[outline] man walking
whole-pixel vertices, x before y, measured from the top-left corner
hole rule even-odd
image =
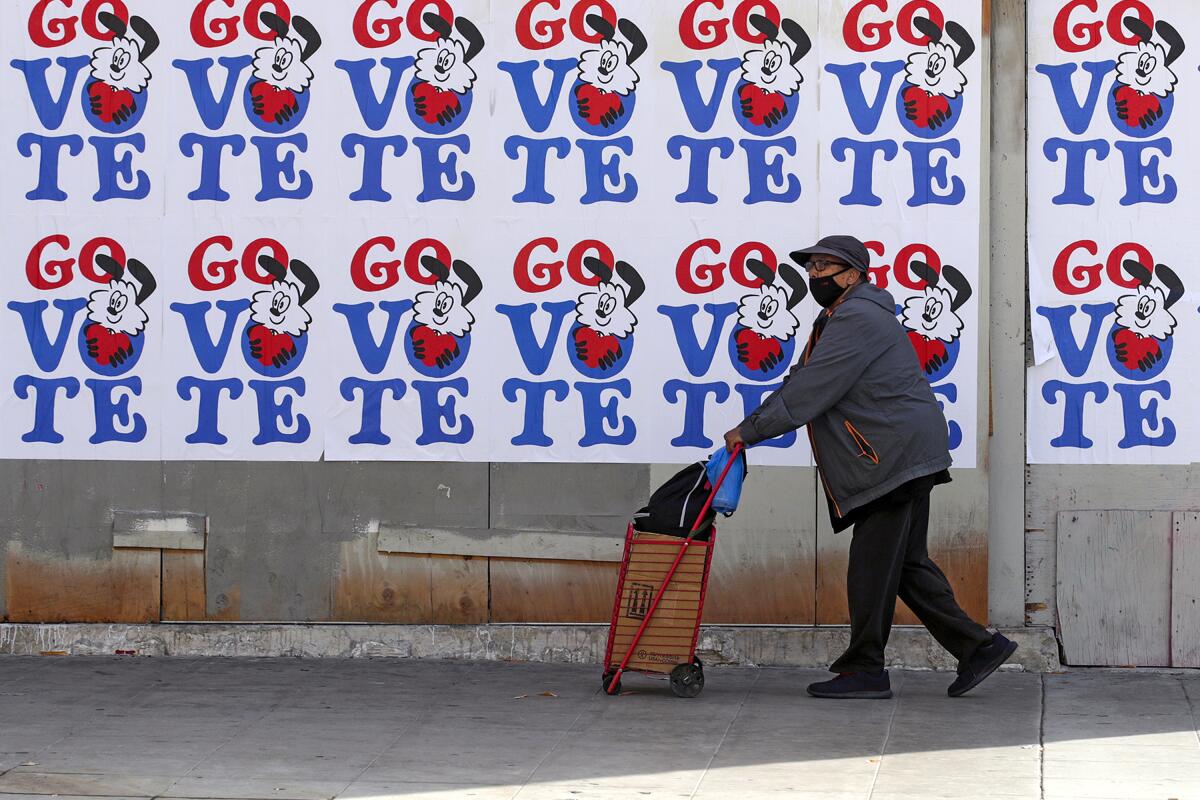
[[[951,481],[947,423],[898,319],[892,295],[868,282],[869,252],[861,242],[850,236],[830,236],[790,256],[808,271],[811,293],[824,310],[816,318],[806,348],[781,387],[737,427],[725,434],[727,447],[755,444],[806,426],[836,532],[855,526],[849,554],[847,586],[852,635],[848,649],[830,668],[839,676],[807,687],[815,697],[884,699],[892,696],[884,656],[898,595],[912,609],[938,642],[959,660],[958,676],[948,690],[950,697],[964,695],[1012,656],[1018,645],[972,621],[956,602],[950,583],[926,552],[930,494],[934,486]]]

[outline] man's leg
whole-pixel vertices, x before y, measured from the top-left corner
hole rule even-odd
[[[951,585],[942,571],[929,557],[927,543],[930,497],[926,495],[911,503],[912,512],[898,594],[941,645],[959,660],[960,670],[980,646],[992,640],[992,634],[969,617],[957,603]]]
[[[912,526],[913,503],[884,506],[855,525],[849,555],[847,578],[847,591],[851,622],[851,640],[846,652],[829,668],[834,672],[878,671],[885,667],[884,652],[889,636],[906,553],[905,539]]]

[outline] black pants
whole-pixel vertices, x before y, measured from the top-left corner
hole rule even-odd
[[[992,634],[969,618],[957,603],[947,578],[927,554],[929,494],[925,493],[907,501],[880,507],[855,525],[850,549],[847,586],[851,623],[851,641],[847,650],[830,669],[835,672],[876,671],[885,668],[884,651],[888,640],[898,595],[907,604],[939,643],[959,660],[960,671],[979,645],[989,642]]]

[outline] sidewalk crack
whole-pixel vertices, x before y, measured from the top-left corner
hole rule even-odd
[[[872,778],[871,786],[868,791],[867,800],[871,800],[874,794],[880,772],[882,768],[892,733],[895,719],[902,701],[903,682],[901,684],[896,695],[896,701],[892,713],[889,718],[884,740],[881,750],[879,760]]]
[[[1182,690],[1187,701],[1192,721],[1192,726],[1195,732],[1198,746],[1200,746],[1200,714],[1197,713],[1196,703],[1188,691],[1188,680],[1181,678],[1180,683]]]
[[[708,774],[713,762],[723,746],[728,736],[730,731],[740,715],[749,697],[752,693],[762,673],[761,668],[755,670],[753,681],[740,702],[736,711],[723,731],[720,739],[707,762],[688,798],[694,798]]]
[[[1045,674],[1040,674],[1040,706],[1039,729],[1039,745],[1038,749],[1039,759],[1039,787],[1041,800],[1045,800],[1045,734],[1046,712],[1046,699],[1047,695]]]

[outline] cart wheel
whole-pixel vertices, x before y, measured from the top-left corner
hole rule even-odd
[[[696,696],[702,691],[705,681],[702,667],[697,663],[681,664],[673,669],[670,675],[670,683],[673,693],[677,696],[683,698],[691,698]]]
[[[603,673],[602,680],[602,687],[606,695],[620,695],[622,687],[620,679],[613,688],[611,694],[609,691],[611,682],[616,673],[615,671],[607,671]]]

